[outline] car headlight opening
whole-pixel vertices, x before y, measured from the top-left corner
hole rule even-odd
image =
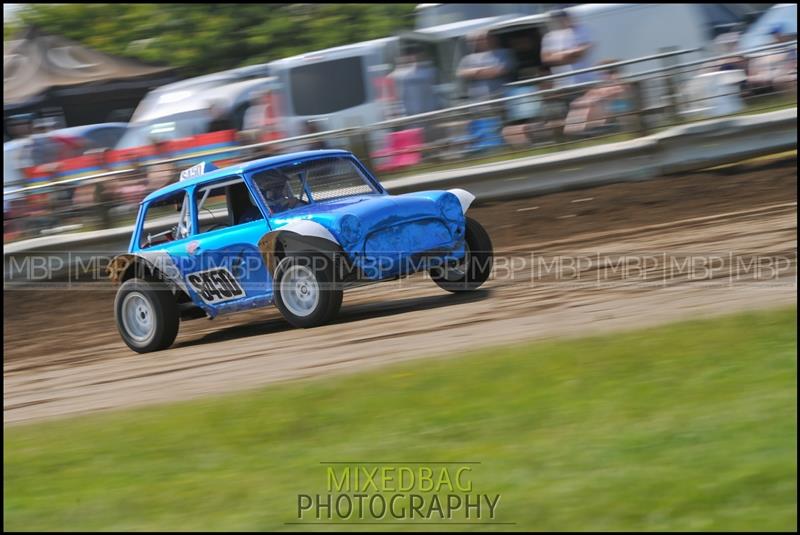
[[[449,193],[444,195],[440,198],[439,203],[443,216],[447,221],[454,222],[460,222],[463,218],[463,213],[461,204],[457,197],[451,193]]]
[[[342,239],[348,244],[355,244],[361,237],[361,224],[358,218],[351,214],[347,214],[340,220],[340,234]]]

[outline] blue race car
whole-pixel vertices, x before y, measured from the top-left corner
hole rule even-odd
[[[344,289],[359,284],[396,279],[425,269],[441,288],[453,292],[475,290],[488,279],[493,263],[492,242],[481,224],[464,214],[475,197],[465,190],[425,191],[391,196],[352,153],[340,150],[319,150],[276,156],[211,171],[202,164],[181,173],[181,180],[152,193],[142,201],[128,252],[113,258],[108,267],[111,280],[120,285],[115,301],[115,318],[124,343],[140,354],[170,347],[177,334],[180,320],[214,316],[275,304],[286,320],[295,327],[313,327],[330,321],[340,309]]]

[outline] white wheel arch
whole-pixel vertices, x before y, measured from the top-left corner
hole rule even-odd
[[[299,235],[325,239],[334,243],[340,245],[338,241],[330,231],[320,224],[309,220],[296,220],[273,231],[277,233],[287,231],[295,233]]]
[[[476,196],[463,189],[459,188],[452,189],[446,191],[450,193],[454,194],[460,201],[463,213],[465,214],[469,207],[474,200]]]

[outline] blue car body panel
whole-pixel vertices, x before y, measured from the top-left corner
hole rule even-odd
[[[351,264],[359,270],[361,279],[376,281],[395,278],[422,269],[421,261],[434,257],[460,259],[465,253],[465,218],[459,199],[452,193],[445,191],[426,191],[391,196],[350,152],[336,150],[297,153],[262,159],[218,170],[169,185],[147,196],[142,202],[129,249],[131,255],[159,255],[177,269],[176,282],[209,317],[269,305],[272,301],[272,277],[259,246],[260,240],[269,232],[280,232],[293,222],[310,221],[326,229],[337,242]],[[253,180],[253,174],[271,167],[304,162],[321,158],[345,158],[354,163],[374,188],[375,193],[354,195],[318,201],[279,213],[271,213]],[[265,219],[197,234],[198,220],[195,189],[228,178],[242,178]],[[191,233],[185,238],[145,248],[140,247],[144,216],[150,204],[178,191],[186,191],[190,199]],[[342,227],[350,223],[349,235]]]

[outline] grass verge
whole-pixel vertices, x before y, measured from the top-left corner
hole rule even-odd
[[[797,522],[797,413],[796,308],[736,315],[600,337],[535,343],[477,352],[457,358],[423,360],[359,374],[293,382],[255,391],[164,406],[144,408],[6,428],[4,440],[5,530],[268,530],[297,528],[297,494],[326,493],[325,461],[477,461],[471,476],[475,492],[501,495],[495,520],[515,524],[499,526],[404,525],[404,529],[655,530],[795,530]],[[371,530],[398,526],[369,525]]]

